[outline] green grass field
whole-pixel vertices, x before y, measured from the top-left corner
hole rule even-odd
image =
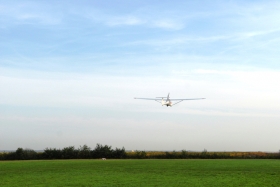
[[[0,162],[0,186],[21,186],[19,187],[28,186],[105,186],[160,186],[229,186],[280,186],[280,160],[190,160],[108,160],[104,161],[100,160],[67,160],[21,161],[4,161]]]

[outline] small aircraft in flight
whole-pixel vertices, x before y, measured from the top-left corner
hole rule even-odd
[[[133,98],[136,99],[151,100],[153,100],[162,104],[162,106],[165,106],[170,107],[175,105],[185,100],[197,100],[206,99],[204,98],[198,98],[182,99],[170,99],[169,94],[169,92],[167,96],[168,97],[164,97],[148,98]],[[174,103],[171,102],[174,101],[178,101]]]

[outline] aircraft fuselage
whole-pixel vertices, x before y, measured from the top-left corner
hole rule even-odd
[[[171,107],[172,106],[172,102],[170,101],[166,101],[162,100],[162,106],[166,106],[169,107],[167,106]]]

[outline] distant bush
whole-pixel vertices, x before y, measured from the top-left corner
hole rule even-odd
[[[92,154],[93,158],[112,158],[113,156],[113,151],[111,147],[111,146],[106,145],[104,146],[100,145],[102,144],[97,144],[94,150],[92,150]]]
[[[86,145],[82,145],[84,146],[80,146],[80,148],[78,150],[78,158],[83,159],[87,159],[91,158],[91,148]]]
[[[121,149],[117,148],[114,150],[113,150],[112,154],[112,158],[118,158],[123,159],[127,157],[126,152],[124,147]]]
[[[79,152],[79,150],[76,150],[74,146],[68,146],[70,147],[66,147],[61,150],[61,158],[64,159],[73,159],[78,158]]]
[[[61,159],[62,155],[61,150],[59,149],[46,148],[42,154],[42,157],[45,159]]]
[[[15,153],[15,159],[18,160],[28,160],[35,159],[37,158],[37,154],[34,150],[30,149],[28,149],[18,148]]]

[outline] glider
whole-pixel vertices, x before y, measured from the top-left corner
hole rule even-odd
[[[169,94],[169,92],[167,96],[168,97],[164,97],[148,98],[133,98],[136,99],[149,100],[153,100],[162,104],[162,106],[165,106],[170,107],[175,105],[185,100],[201,100],[206,98],[197,98],[181,99],[170,99]],[[174,101],[175,101],[175,103],[171,102]]]

